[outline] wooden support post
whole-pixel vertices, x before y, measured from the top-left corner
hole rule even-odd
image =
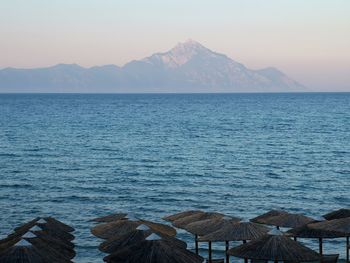
[[[346,261],[349,263],[350,262],[349,259],[350,243],[349,238],[350,240],[349,236],[347,237],[346,238]]]
[[[229,247],[229,241],[226,241],[225,244],[226,258],[226,263],[229,263],[230,257],[228,253]]]
[[[319,253],[322,257],[323,253],[323,247],[322,238],[319,238]]]
[[[248,263],[248,259],[246,258],[244,258],[244,263]],[[245,240],[243,240],[243,244],[246,244],[247,241]]]
[[[212,248],[211,244],[212,246],[211,241],[209,241],[208,246],[208,250],[209,256],[208,254],[209,258],[209,263],[212,263]]]
[[[198,236],[196,233],[195,238],[195,252],[198,256],[199,253],[198,242]]]
[[[294,241],[297,241],[297,237],[295,235],[294,237]]]

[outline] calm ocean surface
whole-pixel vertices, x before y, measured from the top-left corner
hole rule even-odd
[[[6,235],[18,224],[41,215],[52,215],[76,228],[77,262],[101,262],[104,254],[96,250],[100,240],[91,235],[89,229],[92,225],[89,219],[117,211],[132,211],[142,218],[160,220],[162,216],[178,211],[192,208],[221,212],[245,218],[250,218],[273,208],[284,208],[292,212],[301,212],[311,216],[317,216],[335,208],[350,207],[350,93],[304,94],[190,94],[186,95],[158,94],[140,95],[18,94],[0,94],[0,235]],[[345,253],[344,239],[333,241],[325,241],[325,253],[336,252]],[[180,231],[180,237],[190,241],[193,248],[191,236]],[[215,248],[223,249],[221,244]]]

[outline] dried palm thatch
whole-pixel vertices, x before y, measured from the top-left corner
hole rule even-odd
[[[75,229],[72,227],[60,221],[53,217],[46,217],[42,218],[46,221],[47,221],[47,224],[54,226],[62,230],[62,231],[69,232],[69,233],[74,231]]]
[[[263,219],[264,223],[265,224],[272,225],[280,227],[285,227],[292,228],[299,227],[305,225],[314,221],[315,220],[311,218],[300,214],[284,213],[279,215]]]
[[[215,242],[220,241],[238,241],[251,240],[259,238],[267,234],[269,230],[268,228],[262,225],[251,222],[230,222],[224,226],[216,231],[206,235],[199,238],[200,241],[211,241]]]
[[[247,243],[231,249],[228,252],[229,255],[235,256],[240,258],[255,259],[260,260],[283,261],[302,262],[315,261],[320,259],[320,255],[314,251],[304,246],[297,242],[292,240],[288,237],[283,235],[266,235],[256,240],[253,240]]]
[[[130,232],[120,236],[116,236],[105,241],[100,244],[99,249],[101,251],[107,253],[112,253],[117,252],[117,251],[126,247],[131,246],[138,243],[144,241],[151,233],[152,235],[152,230],[149,229],[149,230],[142,231],[144,230],[134,230]],[[167,240],[173,243],[174,245],[179,246],[185,249],[186,249],[187,245],[186,243],[178,239],[162,234],[164,235],[160,234],[159,235],[162,239]]]
[[[74,230],[75,229],[71,227],[56,219],[52,217],[48,217],[42,218],[38,217],[14,229],[14,232],[20,233],[24,233],[28,231],[28,229],[29,229],[35,225],[45,225],[50,228],[55,229],[57,229],[58,232],[73,232]]]
[[[36,218],[36,219],[30,221],[20,226],[15,228],[13,233],[9,235],[9,238],[12,238],[14,236],[20,236],[24,234],[30,230],[33,227],[37,226],[41,228],[43,232],[45,232],[55,238],[57,238],[67,242],[74,240],[74,235],[66,231],[65,229],[72,230],[69,226],[65,227],[65,224],[61,223],[55,223],[57,222],[55,221],[60,222],[52,218],[48,219],[48,220],[40,218]]]
[[[51,245],[44,241],[39,238],[31,238],[29,239],[23,239],[25,240],[38,250],[41,255],[47,259],[49,259],[53,263],[57,262],[58,263],[67,263],[71,262],[69,256],[65,254],[63,250],[59,248],[58,249],[60,250],[57,250],[51,246]]]
[[[119,220],[124,219],[127,215],[127,213],[116,213],[112,214],[105,216],[95,218],[90,221],[92,221],[101,223],[105,223]]]
[[[277,216],[284,214],[288,214],[288,212],[281,210],[271,210],[267,212],[252,219],[250,221],[255,223],[266,224],[265,221],[266,219]]]
[[[72,242],[71,241],[75,238],[73,234],[63,231],[60,229],[56,228],[51,225],[47,224],[41,224],[37,223],[37,224],[42,230],[42,231],[48,235],[49,235],[54,238],[59,239],[66,243]],[[35,230],[34,232],[36,232]]]
[[[3,250],[0,254],[0,262],[5,263],[48,263],[48,262],[39,252],[36,248],[32,246],[29,242],[25,241],[21,241],[17,244],[15,244],[4,251]]]
[[[308,224],[303,226],[291,229],[286,232],[286,234],[294,237],[305,238],[337,238],[345,236],[341,233],[335,231],[331,231],[324,229],[320,229],[312,227],[311,226],[315,224]]]
[[[325,218],[325,219],[330,220],[343,218],[350,217],[350,209],[342,208],[343,209],[336,210],[328,213],[322,216]]]
[[[49,235],[44,233],[41,231],[34,231],[34,233],[30,231],[21,236],[17,235],[6,238],[7,242],[4,242],[0,244],[0,253],[8,249],[14,245],[22,239],[29,240],[36,248],[35,244],[39,244],[40,245],[45,244],[54,249],[64,256],[65,257],[70,259],[74,258],[75,254],[74,248],[69,244],[64,243],[60,240],[54,238]]]
[[[55,243],[60,246],[64,248],[65,248],[69,249],[73,251],[75,246],[74,243],[57,238],[54,237],[49,234],[48,232],[44,231],[32,231],[33,233],[41,239],[43,240],[51,243]]]
[[[189,224],[184,227],[185,230],[195,235],[202,236],[213,232],[224,227],[229,224],[236,223],[240,221],[240,218],[232,217],[220,217],[218,218],[214,217],[214,218],[198,221]]]
[[[350,236],[350,217],[346,217],[348,218],[343,218],[326,221],[310,224],[310,228],[317,229],[326,230],[330,231],[339,232],[343,234],[343,237]]]
[[[189,216],[183,217],[172,222],[172,225],[178,228],[182,228],[185,229],[185,227],[189,224],[194,222],[203,220],[219,218],[223,218],[225,215],[220,213],[212,212],[206,212],[202,213],[197,213]]]
[[[19,233],[21,236],[24,232],[25,234],[28,230],[29,229],[35,225],[38,220],[40,220],[40,217],[38,217],[34,219],[15,228],[14,227],[14,232],[17,233]]]
[[[76,254],[73,248],[70,247],[66,244],[59,240],[53,238],[47,235],[41,235],[37,237],[30,238],[28,239],[24,234],[23,238],[31,242],[34,246],[38,245],[42,245],[44,244],[58,252],[61,255],[65,258],[69,259],[73,259],[74,258]]]
[[[111,263],[119,262],[125,262],[126,258],[128,263],[137,263],[141,262],[146,263],[201,263],[203,262],[203,258],[181,247],[174,245],[171,241],[165,240],[153,234],[145,240],[134,245],[123,249],[104,258],[104,261]]]
[[[33,240],[22,239],[15,244],[4,251],[0,253],[0,262],[5,263],[28,263],[32,262],[47,263],[51,262],[52,263],[71,263],[71,261],[63,256],[58,252],[52,248],[48,246],[43,242],[39,241],[33,242]]]
[[[350,217],[345,217],[347,218],[334,219],[334,220],[318,222],[319,223],[310,224],[310,227],[316,229],[322,230],[333,231],[341,233],[345,238],[346,236],[346,261],[349,262],[350,254],[349,256],[350,242]]]
[[[189,216],[200,213],[204,213],[203,211],[199,210],[190,210],[182,212],[181,212],[171,215],[164,217],[162,218],[167,221],[172,222],[181,218]]]
[[[171,236],[175,236],[177,231],[173,228],[164,224],[156,223],[144,220],[135,221],[123,220],[119,220],[111,222],[100,224],[96,226],[91,229],[91,233],[97,237],[104,239],[108,239],[112,237],[125,234],[136,229],[139,225],[144,224],[148,226],[153,232],[160,233]]]

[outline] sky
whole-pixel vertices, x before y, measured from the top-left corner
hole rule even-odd
[[[302,83],[311,90],[320,91],[350,91],[350,0],[344,0],[126,0],[0,0],[0,68],[10,67],[25,68],[45,67],[61,63],[75,63],[87,67],[96,65],[115,64],[120,66],[134,59],[140,59],[154,53],[167,51],[179,42],[183,42],[190,38],[197,41],[212,50],[226,55],[252,69],[256,69],[273,66],[281,70],[294,79]]]

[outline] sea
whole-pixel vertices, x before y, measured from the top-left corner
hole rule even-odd
[[[173,213],[190,209],[221,212],[248,220],[271,209],[281,209],[314,217],[320,216],[332,210],[350,206],[350,93],[257,93],[251,94],[0,94],[0,236],[5,237],[15,227],[38,216],[53,216],[75,228],[75,240],[77,255],[74,261],[79,263],[100,262],[105,255],[96,248],[101,241],[90,233],[90,228],[94,226],[90,219],[116,212],[131,212],[141,218],[166,223],[160,218]],[[341,253],[341,258],[345,258],[345,239],[324,240],[324,253]],[[192,236],[180,229],[178,237],[187,241],[190,249],[194,247]],[[214,244],[214,257],[223,257],[224,244]],[[318,249],[317,241],[302,240],[312,248]],[[203,256],[207,255],[207,244],[203,243],[200,251]]]

